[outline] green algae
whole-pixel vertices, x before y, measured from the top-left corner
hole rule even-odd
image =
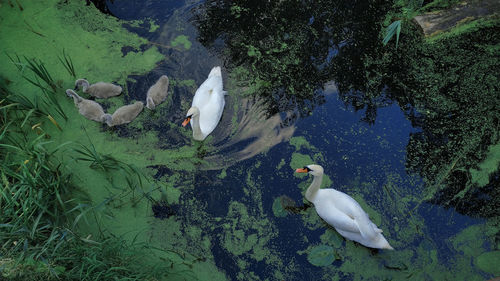
[[[185,50],[189,50],[191,48],[192,42],[190,41],[189,40],[188,36],[184,35],[178,35],[171,43],[172,47],[175,47],[181,45],[183,46]]]
[[[91,82],[104,81],[115,81],[123,85],[127,76],[133,74],[142,74],[152,69],[163,57],[155,47],[139,50],[148,41],[122,28],[123,22],[108,17],[100,13],[95,9],[75,2],[67,3],[58,3],[54,1],[42,4],[35,1],[28,4],[22,12],[11,9],[7,6],[0,7],[1,14],[10,16],[1,18],[3,27],[0,31],[0,38],[9,43],[4,45],[6,53],[16,53],[37,58],[45,62],[49,71],[62,87],[55,93],[69,119],[65,122],[58,120],[63,130],[49,129],[55,146],[68,141],[81,143],[86,146],[90,145],[87,136],[91,136],[92,142],[99,154],[104,152],[125,163],[133,163],[146,176],[141,184],[122,171],[99,172],[92,169],[84,161],[74,161],[79,157],[72,149],[68,149],[58,157],[70,162],[77,179],[76,184],[86,191],[95,215],[95,220],[89,220],[87,226],[82,225],[79,230],[84,237],[88,234],[98,236],[101,229],[119,235],[123,234],[126,239],[150,243],[149,232],[151,228],[150,216],[151,206],[146,198],[159,198],[164,191],[168,204],[179,203],[182,189],[189,188],[189,183],[184,183],[185,177],[169,177],[160,182],[153,181],[154,169],[146,167],[166,166],[175,172],[196,170],[204,162],[197,157],[197,147],[188,146],[167,150],[159,149],[157,132],[145,132],[132,138],[121,138],[112,132],[103,131],[100,125],[85,119],[79,115],[71,100],[67,99],[64,93],[63,88],[73,88],[74,83],[57,59],[57,50],[65,50],[71,57],[78,75],[85,75]],[[209,251],[203,253],[207,258],[205,262],[197,261],[187,265],[183,255],[167,254],[164,259],[171,261],[172,273],[179,280],[183,280],[183,274],[195,271],[197,280],[225,280],[225,277],[218,272]],[[4,64],[0,69],[1,75],[14,82],[9,85],[17,92],[33,93],[33,86],[23,82],[15,66],[11,64]],[[123,104],[123,95],[104,102],[112,110]],[[142,131],[143,114],[129,126]],[[211,241],[199,239],[199,235],[192,235],[208,249]],[[125,46],[131,47],[137,51],[123,54],[121,50]],[[18,21],[16,17],[23,18],[30,28]],[[55,49],[55,53],[46,53],[44,49]],[[192,85],[193,81],[187,79],[186,86]],[[45,122],[42,127],[50,126]]]
[[[156,23],[154,19],[149,19],[148,22],[149,20],[150,29],[149,27],[149,32],[151,33],[157,31],[160,26],[160,25]]]
[[[294,146],[297,151],[301,149],[301,148],[310,149],[310,150],[314,149],[314,146],[313,146],[308,142],[304,136],[296,136],[298,137],[293,137],[289,140],[289,144],[293,146]]]
[[[320,245],[313,247],[309,252],[307,256],[307,260],[312,264],[316,266],[327,266],[331,264],[332,264],[335,259],[334,250],[332,247],[325,245]]]
[[[281,200],[282,202],[281,197],[276,197],[273,202],[272,207],[273,214],[277,217],[286,217],[288,213],[287,212],[282,205]]]
[[[268,263],[275,263],[279,261],[274,255],[270,249],[266,246],[272,238],[278,235],[272,231],[272,225],[269,219],[265,218],[257,218],[250,215],[248,210],[243,203],[235,202],[231,202],[229,208],[225,224],[223,224],[223,240],[222,244],[224,248],[234,255],[239,256],[243,255],[249,258],[259,261],[265,260]]]
[[[293,153],[292,154],[290,164],[290,168],[294,170],[298,168],[301,168],[308,165],[313,164],[314,164],[314,162],[310,156],[302,153],[295,152]],[[295,176],[300,177],[304,177],[304,174],[296,173],[294,173]]]
[[[478,169],[470,169],[471,177],[472,175],[471,182],[476,184],[480,187],[486,186],[489,182],[489,178],[491,174],[499,169],[500,159],[500,143],[490,146],[488,153],[483,161],[478,164]]]
[[[500,269],[498,266],[500,263],[500,251],[493,251],[489,252],[486,252],[477,257],[475,261],[476,265],[482,270],[489,273],[493,274],[496,276],[500,275]]]
[[[320,237],[322,243],[327,244],[331,246],[336,249],[341,248],[343,244],[344,239],[339,233],[332,229],[327,229]]]

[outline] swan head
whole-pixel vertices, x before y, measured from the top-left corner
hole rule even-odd
[[[67,89],[66,91],[66,95],[69,97],[73,98],[73,99],[75,103],[76,104],[82,101],[82,99],[77,93],[70,89]]]
[[[77,94],[73,91],[74,90],[68,89],[65,91],[67,96],[70,97],[72,97]]]
[[[102,115],[101,118],[101,122],[105,123],[109,126],[111,127],[112,125],[112,115],[105,113],[107,114]]]
[[[183,121],[182,126],[186,126],[190,121],[193,118],[199,116],[200,113],[198,108],[196,107],[191,107],[188,111],[186,115],[186,119]]]
[[[314,176],[318,176],[323,175],[324,170],[322,166],[314,164],[310,164],[302,168],[296,169],[296,172],[299,173],[308,173]]]
[[[162,75],[159,79],[160,83],[167,84],[169,83],[169,79],[166,75]]]
[[[81,87],[85,88],[84,89],[84,90],[89,86],[89,82],[84,78],[80,79],[77,79],[75,82],[75,86],[74,90],[78,90]]]
[[[151,110],[154,110],[156,106],[152,98],[151,97],[147,97],[146,103],[146,107]]]

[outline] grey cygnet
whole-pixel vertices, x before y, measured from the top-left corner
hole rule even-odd
[[[104,122],[110,127],[124,124],[129,123],[134,120],[143,109],[144,105],[143,102],[138,101],[133,104],[123,106],[117,109],[112,115],[108,114],[104,114],[102,118],[102,122]]]
[[[76,90],[82,87],[83,88],[83,92],[88,94],[97,98],[107,98],[115,96],[120,95],[122,91],[122,87],[117,85],[111,84],[113,83],[100,82],[90,85],[86,79],[79,79],[75,81],[75,90]]]
[[[150,87],[147,93],[146,106],[149,109],[154,110],[156,106],[157,106],[166,99],[168,93],[169,79],[166,75],[162,75],[154,85]]]
[[[101,105],[96,102],[91,100],[85,99],[81,97],[71,89],[66,89],[66,93],[68,97],[72,97],[75,105],[79,108],[79,113],[88,119],[93,121],[102,122],[102,119],[105,114],[103,109]]]

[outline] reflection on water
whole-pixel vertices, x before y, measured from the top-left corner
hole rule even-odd
[[[223,133],[230,137],[226,138],[221,137],[222,130],[218,130],[215,138],[221,140],[216,143],[217,154],[206,157],[204,158],[210,163],[209,168],[218,170],[222,168],[228,167],[237,162],[250,158],[271,148],[277,144],[289,140],[295,131],[295,126],[292,124],[285,127],[283,125],[284,121],[279,113],[268,117],[261,103],[249,98],[241,99],[237,112],[233,112],[227,107],[225,115],[235,119],[235,123],[226,125],[224,118],[218,127],[226,128]]]
[[[179,212],[161,223],[153,223],[152,236],[161,241],[165,247],[182,247],[192,254],[213,257],[216,265],[232,280],[362,280],[434,280],[457,279],[470,280],[491,277],[470,263],[480,254],[497,248],[499,233],[493,222],[487,224],[425,202],[450,203],[466,214],[488,216],[498,215],[498,173],[492,173],[481,190],[471,179],[471,170],[487,157],[489,146],[498,142],[498,99],[488,87],[475,82],[489,68],[498,67],[495,61],[484,63],[488,52],[480,49],[466,66],[417,38],[404,37],[397,52],[384,49],[379,41],[380,24],[391,3],[384,1],[318,1],[311,3],[292,1],[220,1],[175,4],[171,2],[149,1],[141,8],[137,1],[111,3],[110,9],[116,16],[123,12],[126,19],[153,18],[159,26],[156,31],[129,27],[145,37],[166,56],[166,61],[145,77],[130,76],[128,98],[137,100],[160,75],[166,73],[173,82],[170,101],[144,123],[144,129],[158,131],[161,146],[169,149],[199,144],[200,157],[209,163],[198,171],[177,177],[174,170],[169,170],[169,182],[181,190]],[[293,176],[293,169],[314,162],[325,167],[330,185],[352,195],[368,212],[397,251],[373,252],[352,242],[346,242],[320,220],[311,208],[298,211],[294,214],[273,212],[273,204],[283,198],[300,206],[307,180]],[[191,133],[179,127],[197,86],[206,78],[207,71],[214,65],[223,65],[225,86],[230,93],[222,119],[216,130],[203,144],[191,142]],[[314,266],[309,255],[319,249],[333,249],[334,255],[328,255],[330,266]],[[179,36],[187,36],[190,44],[172,46]],[[456,78],[468,67],[475,69],[470,78]],[[458,51],[466,43],[451,41]],[[433,64],[450,66],[445,71]],[[186,235],[182,238],[174,236],[176,231]],[[468,91],[478,95],[466,99]]]

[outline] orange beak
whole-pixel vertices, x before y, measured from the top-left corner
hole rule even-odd
[[[301,168],[296,169],[296,172],[299,173],[307,173],[308,172],[307,169]]]
[[[182,126],[184,127],[190,122],[191,118],[192,117],[188,117],[183,121]]]

